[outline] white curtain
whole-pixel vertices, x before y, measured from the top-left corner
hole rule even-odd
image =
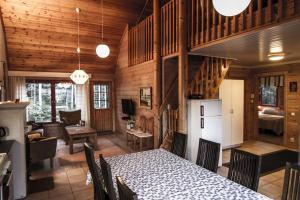
[[[81,109],[81,119],[85,121],[86,125],[86,126],[90,126],[90,90],[89,86],[90,84],[88,80],[85,84],[81,85],[76,85],[76,109]]]
[[[19,99],[23,101],[24,101],[28,100],[26,92],[26,81],[25,77],[21,77],[11,76],[8,79],[8,100],[12,100]]]

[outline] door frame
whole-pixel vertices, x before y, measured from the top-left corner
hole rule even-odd
[[[258,114],[259,96],[259,78],[264,77],[273,76],[277,76],[281,75],[284,76],[284,100],[284,114],[285,112],[284,119],[284,126],[283,131],[284,129],[283,138],[283,142],[282,146],[288,147],[287,146],[287,103],[286,105],[287,99],[287,90],[286,86],[287,76],[287,72],[285,71],[281,71],[283,72],[275,72],[263,73],[255,74],[254,79],[255,77],[254,90],[255,94],[254,103],[254,139],[259,141],[266,142],[260,139],[259,134],[259,130],[258,126],[259,120]],[[271,143],[269,142],[267,142],[267,143]]]

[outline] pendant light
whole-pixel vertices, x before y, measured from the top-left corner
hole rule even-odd
[[[81,70],[80,61],[80,53],[79,32],[79,18],[80,8],[76,8],[77,18],[77,51],[79,64],[78,66],[79,68],[72,73],[70,77],[74,82],[76,84],[84,84],[89,78],[88,74],[83,70]]]
[[[243,12],[249,5],[251,1],[252,0],[213,0],[213,5],[217,12],[224,16],[228,16],[228,17],[237,15]]]
[[[104,36],[103,29],[104,31],[103,16],[103,0],[101,0],[101,19],[102,23],[101,21],[102,31],[102,39],[101,44],[99,44],[96,48],[96,53],[100,58],[104,58],[108,57],[110,53],[110,49],[109,49],[108,45],[104,44],[103,41]]]

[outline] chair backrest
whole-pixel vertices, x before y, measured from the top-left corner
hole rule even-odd
[[[171,152],[174,153],[174,154],[184,158],[185,156],[186,145],[187,135],[185,134],[180,133],[176,132],[174,132],[173,139],[172,143]]]
[[[124,182],[121,178],[117,176],[116,178],[118,190],[119,196],[119,200],[136,200],[138,199],[137,194],[130,189]]]
[[[220,151],[220,144],[200,138],[199,140],[199,144],[197,157],[196,164],[204,168],[216,173],[218,168],[219,159]]]
[[[44,124],[43,127],[43,136],[47,137],[51,137],[64,138],[66,134],[66,131],[64,126],[60,123],[47,123],[49,124]]]
[[[229,179],[235,182],[255,191],[257,191],[259,182],[261,163],[261,157],[258,155],[253,154],[249,152],[244,151],[237,149],[232,149],[231,152],[230,165],[228,175],[228,179]]]
[[[146,132],[152,134],[154,134],[154,118],[152,117],[150,118],[148,118],[146,122]]]
[[[300,166],[296,164],[287,163],[285,172],[284,183],[283,187],[282,200],[299,200],[300,198]]]
[[[30,158],[32,162],[40,161],[46,159],[55,157],[56,153],[57,145],[57,138],[55,137],[50,137],[52,138],[48,138],[37,141],[33,141],[29,143],[30,147]]]
[[[139,122],[139,129],[143,131],[144,132],[146,132],[146,117],[142,115],[141,117],[140,115]]]
[[[80,124],[81,116],[81,110],[76,110],[74,111],[59,111],[60,121],[63,122],[64,125],[67,126]]]
[[[116,196],[113,184],[112,178],[111,169],[110,165],[106,162],[101,153],[99,156],[101,168],[102,174],[104,181],[105,186],[110,200],[116,200]]]
[[[89,144],[85,143],[84,145],[86,160],[93,180],[94,196],[94,200],[105,200],[105,192],[103,184],[103,181],[101,181],[101,175],[99,169],[95,163],[94,152],[93,148]]]

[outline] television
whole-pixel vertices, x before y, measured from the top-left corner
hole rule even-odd
[[[131,116],[135,114],[135,108],[134,103],[132,99],[122,99],[122,110],[123,114],[127,114],[127,115]]]

